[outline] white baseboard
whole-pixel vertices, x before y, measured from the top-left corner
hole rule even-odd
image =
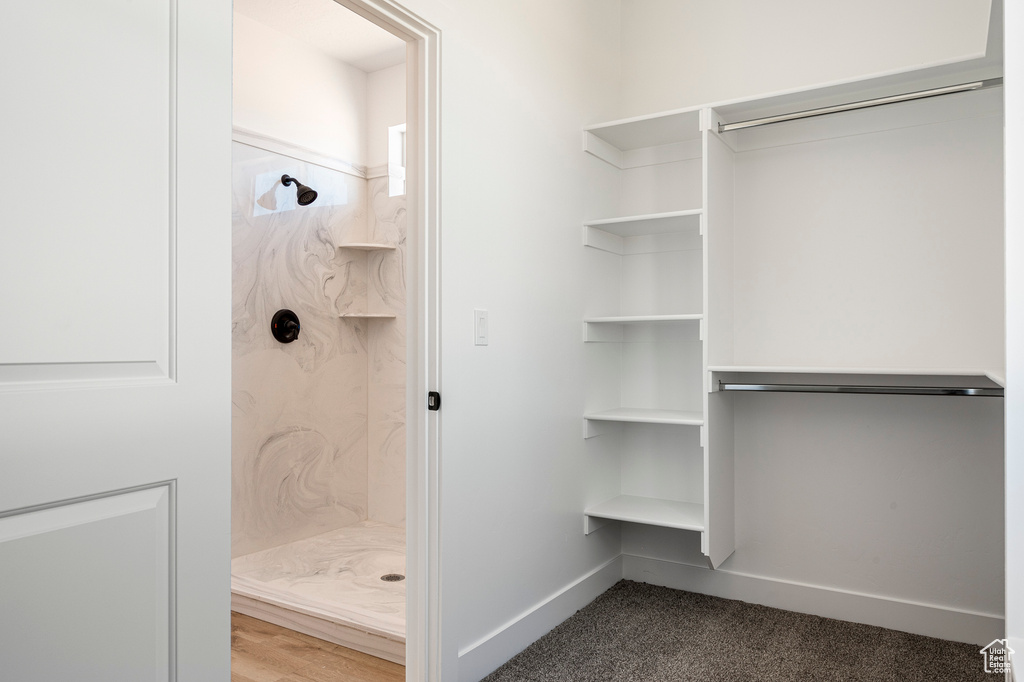
[[[833,589],[817,586],[704,568],[632,555],[623,555],[623,578],[630,580],[831,618],[878,626],[911,633],[983,646],[995,639],[1003,637],[1004,619],[998,615],[972,612]]]
[[[500,627],[459,651],[458,678],[459,682],[475,682],[488,674],[572,615],[607,590],[622,578],[622,555],[619,555],[529,609]]]

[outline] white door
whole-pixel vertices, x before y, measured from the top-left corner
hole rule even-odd
[[[0,358],[0,679],[16,681],[227,680],[229,661],[230,205],[231,0],[6,0],[0,4]]]

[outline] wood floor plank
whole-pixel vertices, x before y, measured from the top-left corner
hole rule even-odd
[[[232,612],[231,626],[232,632],[242,634],[251,639],[264,639],[278,635],[282,629],[276,625],[242,614],[236,612]]]
[[[385,680],[397,679],[404,680],[405,666],[340,646],[336,654],[340,658],[347,659],[353,666],[365,668],[380,676]]]
[[[343,648],[324,641],[325,646],[316,646],[293,638],[286,635],[280,635],[269,640],[269,645],[284,653],[306,662],[305,668],[311,664],[329,665],[333,661],[345,656],[337,651]]]
[[[232,671],[230,678],[231,682],[263,682],[257,679],[248,677],[234,671]],[[280,680],[276,680],[273,682],[280,682]]]
[[[255,643],[248,640],[239,638],[235,640],[232,646],[233,651],[244,654],[247,659],[256,661],[273,670],[279,670],[282,676],[307,666],[310,662],[274,646],[273,639],[269,639],[259,643]]]
[[[232,682],[279,682],[285,674],[243,654],[233,651],[231,658],[231,676]]]
[[[355,682],[402,682],[405,678],[405,668],[399,665],[339,646],[332,656],[322,658],[292,673],[291,676],[303,682],[334,682],[340,680]]]
[[[403,666],[247,616],[232,612],[232,682],[405,682],[405,670]]]
[[[342,680],[346,682],[405,682],[404,667],[400,676],[393,674],[386,674],[381,671],[340,662],[336,664],[321,666],[313,665],[291,674],[280,682],[338,682]]]
[[[275,637],[284,643],[292,645],[298,645],[300,644],[321,649],[327,651],[334,651],[341,646],[297,631],[288,630],[282,628],[280,632]]]

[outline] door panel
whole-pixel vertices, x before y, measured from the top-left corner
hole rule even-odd
[[[0,80],[4,85],[0,195],[5,210],[0,231],[0,418],[0,677],[20,680],[228,680],[229,674],[230,364],[230,188],[231,0],[40,0],[26,3],[0,3]]]
[[[85,3],[43,0],[29,3],[5,3],[1,28],[4,71],[5,94],[4,121],[9,132],[4,135],[5,162],[0,167],[0,185],[6,188],[4,249],[0,249],[0,289],[5,293],[4,312],[16,321],[17,334],[0,334],[0,358],[6,364],[24,365],[49,365],[47,378],[56,367],[82,363],[157,363],[167,375],[169,330],[172,163],[172,0],[96,0]]]
[[[110,679],[167,680],[169,676],[171,589],[173,582],[170,539],[171,484],[94,498],[41,509],[32,509],[0,518],[0,600],[4,614],[0,622],[0,637],[5,647],[21,654],[4,661],[4,677],[14,680]]]

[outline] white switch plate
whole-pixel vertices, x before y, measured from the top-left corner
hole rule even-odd
[[[474,309],[474,323],[475,345],[484,346],[488,345],[488,314],[486,310]]]

